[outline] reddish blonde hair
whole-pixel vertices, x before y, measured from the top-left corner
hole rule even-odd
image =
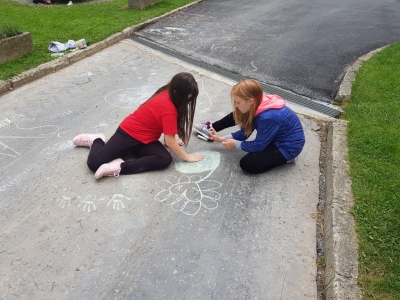
[[[244,128],[245,135],[250,135],[253,130],[253,121],[256,111],[262,100],[263,95],[263,91],[261,85],[256,81],[252,79],[244,79],[237,84],[232,87],[231,94],[231,99],[233,108],[235,123],[241,127],[239,128]],[[248,102],[250,98],[254,99],[254,104],[247,113],[242,113],[235,107],[233,98],[234,96],[238,97]]]

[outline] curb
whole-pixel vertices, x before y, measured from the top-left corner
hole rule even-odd
[[[325,230],[324,234],[325,270],[325,291],[326,299],[338,300],[347,299],[355,300],[362,299],[362,294],[361,289],[357,286],[358,268],[358,262],[357,239],[355,231],[355,223],[350,211],[354,203],[351,187],[351,180],[349,174],[348,154],[347,145],[347,121],[341,120],[336,120],[328,124],[327,141],[326,160],[325,164],[326,168],[326,191],[324,215],[324,224]]]
[[[198,0],[169,12],[161,16],[154,18],[142,23],[124,29],[120,32],[113,35],[103,40],[83,49],[65,55],[58,59],[56,59],[40,65],[37,68],[26,71],[8,80],[4,80],[0,81],[0,96],[1,96],[13,90],[66,67],[76,62],[92,55],[102,50],[134,35],[136,31],[140,30],[147,26],[156,22],[175,13],[202,2],[204,0]]]
[[[339,88],[339,90],[334,100],[340,103],[349,100],[351,93],[352,83],[354,82],[355,78],[355,73],[362,65],[364,61],[366,61],[371,58],[374,54],[379,52],[388,46],[384,46],[384,47],[379,48],[372,51],[360,57],[350,66],[346,68],[344,77],[341,84]]]

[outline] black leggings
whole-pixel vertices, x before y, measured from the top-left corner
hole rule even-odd
[[[121,170],[120,174],[133,174],[148,171],[163,169],[169,166],[172,161],[171,155],[161,142],[158,141],[147,144],[143,144],[132,137],[119,127],[115,133],[106,144],[102,139],[96,139],[93,143],[88,157],[87,164],[90,169],[95,172],[102,164],[108,163],[118,158],[123,158],[128,155],[133,154],[137,159],[126,161],[121,164]]]
[[[279,149],[274,145],[270,144],[263,151],[259,152],[251,152],[245,155],[240,161],[240,166],[243,171],[250,173],[257,174],[265,172],[277,166],[287,163],[287,159],[283,156]],[[232,112],[226,116],[216,122],[212,122],[212,126],[217,132],[222,130],[236,125]]]

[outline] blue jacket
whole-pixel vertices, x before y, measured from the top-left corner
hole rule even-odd
[[[297,115],[288,107],[286,106],[276,109],[267,109],[257,114],[253,122],[253,131],[257,129],[257,133],[255,139],[251,141],[245,141],[250,136],[246,136],[243,129],[240,130],[231,134],[231,137],[236,140],[236,148],[248,152],[261,152],[271,143],[276,146],[287,160],[291,160],[298,156],[301,152],[305,143],[305,138],[303,128]]]

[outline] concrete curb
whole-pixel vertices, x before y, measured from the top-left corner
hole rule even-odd
[[[135,32],[140,30],[149,25],[154,23],[175,13],[202,2],[204,0],[199,0],[171,11],[163,15],[131,27],[126,28],[120,32],[109,37],[104,40],[89,46],[89,47],[67,54],[59,58],[40,65],[36,68],[22,73],[8,80],[0,81],[0,96],[1,96],[13,90],[59,70],[68,66],[80,60],[90,56],[108,47],[134,35]]]
[[[349,99],[351,94],[352,83],[354,82],[355,78],[355,72],[362,66],[363,62],[368,60],[370,58],[376,53],[379,52],[387,46],[386,46],[373,50],[357,59],[353,64],[346,69],[344,78],[343,79],[338,92],[335,99],[338,102],[343,102]]]
[[[362,299],[361,289],[357,286],[358,266],[357,237],[354,229],[355,225],[354,219],[349,213],[354,203],[351,188],[351,180],[348,172],[349,170],[347,144],[347,121],[340,120],[336,120],[328,124],[326,159],[326,191],[324,215],[324,222],[325,230],[324,234],[325,268],[325,291],[326,299],[350,299],[354,300],[358,299]]]

